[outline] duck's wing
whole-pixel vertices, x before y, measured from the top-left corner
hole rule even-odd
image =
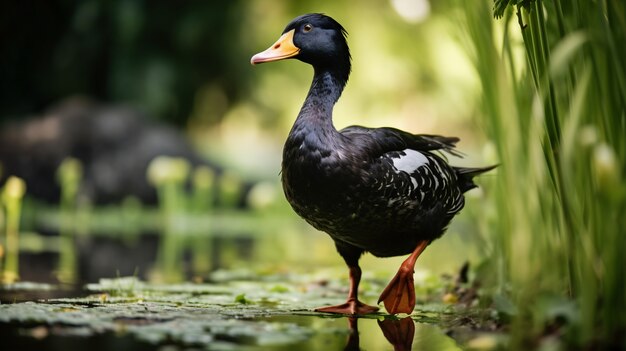
[[[426,134],[413,134],[394,128],[389,127],[377,128],[369,128],[355,125],[347,127],[341,130],[340,133],[355,143],[366,143],[370,145],[360,145],[377,152],[381,154],[392,151],[399,151],[409,149],[419,151],[443,151],[458,157],[463,157],[463,154],[455,149],[456,144],[460,138]]]
[[[431,151],[443,151],[456,156],[462,156],[454,148],[459,139],[455,137],[447,137],[436,135],[416,135],[393,128],[367,128],[359,126],[352,126],[342,129],[341,133],[346,138],[345,142],[354,150],[367,154],[369,158],[378,161],[369,163],[368,174],[372,174],[376,177],[375,184],[385,184],[381,188],[384,193],[383,197],[389,201],[401,203],[407,199],[416,200],[422,204],[428,204],[421,207],[423,211],[440,211],[439,216],[448,220],[464,206],[464,200],[461,190],[457,185],[457,175],[454,167],[450,166],[442,157],[437,156]]]

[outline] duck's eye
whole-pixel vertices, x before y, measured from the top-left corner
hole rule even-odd
[[[311,31],[313,28],[314,27],[310,24],[305,24],[303,27],[303,32],[307,33]]]

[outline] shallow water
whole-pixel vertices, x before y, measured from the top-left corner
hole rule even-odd
[[[6,345],[24,350],[64,350],[76,348],[95,350],[141,350],[145,349],[178,350],[204,349],[211,350],[461,350],[460,346],[441,329],[437,312],[420,312],[420,307],[410,316],[396,317],[381,313],[355,318],[311,312],[313,307],[341,301],[344,294],[326,286],[322,287],[301,282],[294,284],[295,288],[280,285],[273,279],[261,281],[233,281],[216,284],[180,284],[158,285],[145,283],[133,278],[120,278],[86,286],[87,297],[60,298],[0,305],[0,339]],[[41,287],[21,284],[11,291],[42,289]],[[10,295],[9,287],[4,285],[4,295]],[[369,300],[374,298],[366,293],[365,298]]]
[[[22,350],[62,349],[119,350],[176,350],[181,349],[232,350],[459,350],[467,338],[456,339],[458,329],[450,329],[442,321],[457,318],[454,306],[443,303],[442,298],[452,281],[418,268],[416,275],[419,302],[414,314],[401,320],[381,312],[358,319],[312,312],[315,307],[344,302],[347,291],[347,272],[330,239],[322,233],[313,232],[300,221],[287,220],[282,216],[260,222],[242,214],[240,219],[248,219],[248,225],[231,227],[224,224],[241,223],[223,216],[212,217],[210,226],[191,226],[208,230],[190,233],[164,230],[158,233],[125,232],[120,229],[77,235],[64,242],[59,236],[25,235],[22,240],[28,250],[20,253],[20,278],[50,284],[22,283],[0,286],[0,342]],[[359,293],[364,302],[373,304],[403,258],[379,259],[366,254],[361,261],[365,273]],[[419,265],[447,272],[453,271],[464,262],[468,250],[454,250],[456,237],[444,238],[428,250]],[[107,279],[101,277],[133,275],[134,277]],[[201,284],[186,282],[190,280],[209,282]],[[59,281],[72,284],[58,285]],[[105,223],[123,223],[113,220]]]
[[[4,345],[19,346],[21,350],[40,350],[45,349],[66,350],[78,345],[83,349],[99,350],[126,349],[138,350],[160,348],[168,346],[168,350],[202,349],[211,350],[444,350],[461,350],[454,340],[444,334],[437,326],[425,323],[419,323],[408,317],[404,320],[338,317],[331,318],[306,315],[285,315],[279,316],[233,319],[216,323],[211,322],[213,316],[207,316],[204,323],[199,323],[201,327],[192,327],[184,318],[173,320],[167,318],[151,321],[129,317],[116,319],[116,330],[105,330],[98,332],[96,326],[84,326],[59,323],[46,324],[30,323],[2,323],[0,335]]]
[[[414,330],[399,330],[401,321],[395,320],[382,321],[368,318],[323,318],[312,316],[276,316],[235,322],[228,326],[219,326],[213,334],[209,326],[205,333],[185,333],[180,337],[164,338],[160,341],[150,340],[151,335],[141,335],[140,332],[107,331],[92,334],[88,328],[58,326],[47,326],[4,324],[0,332],[3,344],[12,347],[18,347],[22,350],[40,350],[45,349],[64,350],[80,348],[94,350],[120,350],[125,349],[140,350],[157,348],[171,350],[202,349],[211,350],[444,350],[461,350],[454,340],[448,337],[436,326],[416,322],[407,317],[413,325]],[[380,326],[383,322],[393,323],[386,328],[398,329],[397,333],[404,332],[400,337],[386,336]],[[131,328],[136,329],[141,328],[142,322],[130,320],[124,322]],[[249,330],[237,330],[236,324],[244,324]]]

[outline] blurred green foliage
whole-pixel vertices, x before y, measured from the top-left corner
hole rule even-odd
[[[449,43],[435,36],[446,25],[441,19],[449,5],[433,3],[433,17],[418,23],[407,22],[388,2],[368,1],[362,6],[355,7],[339,2],[247,1],[214,2],[191,0],[178,2],[133,0],[121,1],[90,0],[80,1],[51,0],[43,2],[32,1],[6,2],[0,5],[0,68],[0,119],[13,118],[40,112],[49,106],[71,95],[85,95],[106,102],[127,102],[143,108],[155,116],[182,126],[192,117],[214,125],[234,111],[252,109],[265,127],[272,128],[293,118],[308,85],[309,72],[304,66],[291,64],[259,68],[253,74],[249,62],[250,56],[273,42],[290,19],[305,12],[325,12],[335,17],[348,28],[355,61],[352,90],[359,91],[359,101],[385,102],[369,113],[366,105],[359,109],[357,101],[349,103],[344,113],[352,118],[382,119],[399,110],[400,105],[409,110],[420,104],[413,95],[417,90],[434,92],[438,99],[459,99],[460,94],[444,82],[460,77],[457,65],[440,66],[441,59],[455,61]],[[251,104],[239,106],[242,100]],[[448,111],[449,117],[458,114]],[[451,101],[455,107],[460,101]]]
[[[2,79],[0,85],[0,117],[15,116],[37,112],[65,97],[76,94],[85,95],[105,101],[128,102],[141,106],[156,116],[183,125],[193,105],[195,92],[208,81],[218,82],[229,98],[236,99],[246,84],[248,76],[242,68],[248,62],[231,59],[244,45],[238,39],[241,1],[185,1],[177,2],[132,0],[120,1],[90,0],[78,1],[53,0],[49,1],[7,1],[0,5],[0,65]]]

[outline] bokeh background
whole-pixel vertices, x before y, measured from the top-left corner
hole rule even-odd
[[[160,153],[184,156],[193,166],[203,163],[240,181],[245,192],[237,202],[240,209],[250,208],[249,190],[253,190],[252,200],[281,208],[278,212],[298,224],[298,220],[285,203],[278,183],[282,145],[305,96],[312,76],[312,68],[295,60],[255,67],[248,64],[251,56],[272,44],[292,18],[306,12],[322,12],[333,16],[348,29],[354,71],[335,113],[335,125],[339,128],[353,124],[372,126],[392,126],[414,132],[461,136],[466,159],[452,160],[457,164],[485,164],[483,155],[484,137],[474,120],[477,81],[454,29],[454,4],[423,1],[371,1],[355,6],[339,3],[236,1],[222,2],[186,1],[178,3],[134,1],[109,2],[93,0],[7,3],[3,5],[2,76],[0,114],[4,127],[5,180],[15,168],[26,181],[28,193],[54,204],[62,198],[56,169],[66,157],[78,158],[83,168],[78,192],[87,194],[80,204],[118,204],[134,196],[152,205],[157,201],[152,185],[145,179],[149,161]],[[470,232],[454,234],[423,260],[430,271],[443,272],[459,268],[474,250],[467,242],[474,230],[471,218],[463,216],[450,232]],[[315,232],[325,262],[342,265],[329,238]],[[295,241],[292,246],[278,243],[268,249],[277,260],[290,261],[288,252],[306,244]],[[381,265],[392,270],[397,259]],[[302,261],[317,262],[317,256]],[[298,231],[311,232],[304,225]]]
[[[225,4],[200,1],[186,1],[179,3],[131,1],[113,2],[89,1],[81,2],[11,3],[4,5],[2,66],[3,72],[0,114],[3,119],[18,119],[44,111],[64,99],[77,95],[96,99],[100,102],[129,104],[146,112],[153,118],[181,128],[207,153],[249,171],[269,175],[265,160],[280,157],[277,151],[299,108],[308,87],[312,69],[296,62],[289,62],[252,69],[248,57],[272,43],[292,17],[309,12],[324,12],[335,17],[349,29],[354,68],[349,88],[338,106],[336,121],[338,127],[356,123],[375,126],[390,125],[418,132],[438,132],[473,139],[476,129],[471,121],[476,81],[450,27],[455,25],[452,4],[395,0],[391,1],[373,1],[354,7],[341,3],[332,3],[231,1]]]

